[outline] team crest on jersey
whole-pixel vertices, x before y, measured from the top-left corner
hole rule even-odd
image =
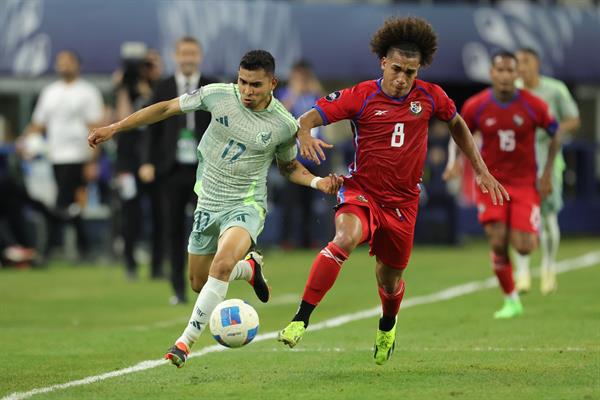
[[[513,117],[513,122],[518,126],[522,126],[524,122],[524,120],[520,115],[516,114],[514,114]]]
[[[259,132],[256,138],[256,142],[264,146],[268,146],[270,144],[272,137],[272,133],[270,132]]]
[[[327,100],[331,102],[332,101],[334,101],[340,98],[341,97],[341,93],[340,91],[336,91],[331,93],[325,97],[326,99]]]
[[[412,114],[417,115],[421,113],[422,109],[422,107],[420,101],[414,101],[410,103],[410,105],[409,109]]]

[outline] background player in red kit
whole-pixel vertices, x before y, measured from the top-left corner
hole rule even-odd
[[[503,207],[494,204],[480,192],[477,200],[479,221],[483,225],[492,249],[491,257],[494,270],[505,296],[504,306],[494,314],[494,318],[511,318],[521,314],[523,310],[513,279],[512,268],[508,253],[509,243],[519,254],[526,255],[535,250],[540,219],[540,196],[544,199],[552,190],[552,168],[559,146],[558,123],[550,114],[546,103],[528,91],[516,89],[515,82],[518,76],[516,56],[509,52],[501,52],[493,57],[490,73],[492,86],[466,100],[462,110],[463,118],[472,131],[482,133],[482,156],[489,169],[507,190],[512,201]],[[552,138],[550,142],[547,162],[537,187],[537,168],[535,155],[536,127],[544,128]],[[450,162],[446,171],[456,171]],[[455,152],[452,142],[450,152]]]
[[[379,56],[383,78],[363,82],[353,87],[332,93],[318,101],[314,108],[300,117],[299,137],[302,155],[317,162],[324,157],[322,147],[332,147],[309,135],[312,128],[345,119],[351,120],[355,146],[355,158],[338,196],[335,237],[320,253],[314,261],[305,289],[300,307],[292,322],[280,332],[278,340],[293,348],[304,334],[311,313],[334,283],[343,263],[360,243],[369,242],[372,255],[376,255],[376,274],[383,315],[379,322],[375,346],[375,362],[382,365],[391,356],[395,342],[396,318],[405,289],[402,274],[407,265],[411,251],[418,204],[419,188],[426,154],[428,125],[431,118],[436,117],[447,122],[453,137],[472,163],[482,191],[489,193],[494,204],[508,198],[507,193],[488,171],[475,145],[471,134],[463,120],[457,113],[454,103],[439,86],[416,79],[419,68],[430,64],[437,47],[437,38],[430,24],[419,18],[391,18],[376,32],[371,41],[371,50]]]

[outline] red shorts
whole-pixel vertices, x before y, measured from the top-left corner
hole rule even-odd
[[[345,213],[355,214],[361,221],[363,229],[362,243],[369,242],[370,248],[370,256],[374,255],[384,264],[395,269],[405,269],[408,264],[413,244],[415,226],[418,207],[418,202],[411,206],[403,208],[390,208],[378,205],[369,196],[365,194],[357,183],[351,179],[346,179],[338,194],[338,202],[336,216]]]
[[[511,200],[503,205],[493,205],[490,195],[482,193],[480,189],[477,190],[477,196],[478,216],[480,224],[485,224],[495,222],[504,222],[511,229],[525,232],[538,233],[540,222],[540,199],[538,191],[535,187],[523,186],[504,186],[505,188],[509,194]]]

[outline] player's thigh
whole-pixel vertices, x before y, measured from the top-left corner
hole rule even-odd
[[[336,212],[335,223],[336,233],[333,242],[349,254],[355,248],[361,243],[369,239],[370,233],[370,212],[368,208],[352,204],[342,204]]]
[[[507,251],[509,241],[508,234],[508,229],[506,223],[502,221],[497,221],[495,222],[489,222],[484,224],[484,229],[492,250],[499,253]]]
[[[371,254],[376,255],[378,260],[383,264],[389,267],[401,270],[407,267],[413,247],[414,235],[418,205],[413,206],[400,209],[384,209],[380,218],[377,229],[374,233],[371,243]]]
[[[529,254],[536,248],[537,244],[537,236],[535,233],[524,231],[519,230],[511,229],[510,234],[510,243],[513,248],[520,254],[525,255]]]
[[[378,286],[383,288],[386,293],[395,293],[397,290],[404,271],[406,269],[397,268],[387,265],[378,257],[376,257],[376,266],[375,270]]]
[[[215,254],[200,255],[196,254],[188,254],[189,266],[189,277],[192,289],[197,292],[199,292],[205,284],[208,277],[209,271]]]

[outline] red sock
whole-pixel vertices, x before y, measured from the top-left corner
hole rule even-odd
[[[316,306],[320,302],[327,292],[333,285],[338,275],[342,265],[348,256],[342,249],[331,241],[317,256],[314,261],[307,281],[302,299],[306,302]]]
[[[395,317],[398,313],[405,289],[405,281],[401,280],[398,290],[394,293],[390,294],[385,292],[382,287],[378,287],[378,290],[381,301],[382,307],[382,315],[389,317]]]
[[[512,266],[507,256],[499,255],[492,253],[492,264],[496,275],[503,292],[508,295],[512,293],[515,289],[515,285],[512,270]]]

